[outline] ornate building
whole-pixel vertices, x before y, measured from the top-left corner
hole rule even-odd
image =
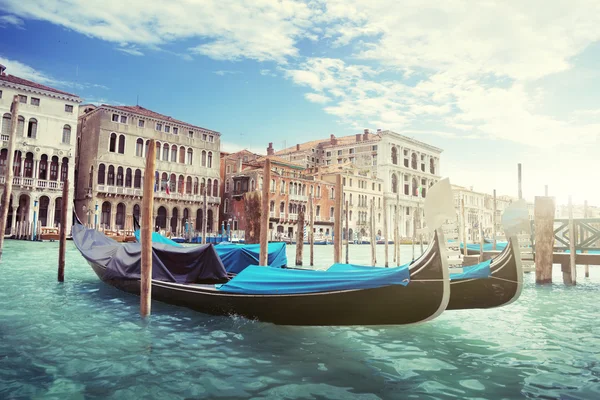
[[[218,232],[218,210],[220,202],[219,192],[221,183],[219,177],[220,133],[183,122],[139,106],[85,105],[80,113],[78,139],[76,209],[80,218],[94,224],[95,217],[103,228],[111,230],[132,229],[132,215],[138,218],[146,210],[141,210],[141,202],[146,156],[150,139],[156,139],[156,176],[148,178],[155,180],[155,197],[153,214],[156,228],[178,234],[191,231],[202,231],[204,195],[206,189],[207,209],[207,232]]]
[[[12,197],[9,206],[6,233],[25,237],[32,233],[34,208],[38,207],[38,227],[58,227],[62,211],[61,206],[63,183],[68,176],[70,199],[73,195],[74,180],[75,134],[77,127],[77,108],[81,100],[78,96],[14,76],[5,73],[5,67],[0,64],[0,96],[1,134],[2,148],[0,156],[0,185],[4,186],[5,180],[8,142],[13,122],[18,124],[14,146],[14,173]],[[18,121],[12,121],[11,104],[15,95],[19,95]],[[72,211],[70,204],[66,211],[70,215]],[[67,217],[69,230],[72,219]]]

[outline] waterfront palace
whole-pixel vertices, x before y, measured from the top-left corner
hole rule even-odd
[[[61,203],[63,183],[68,177],[69,185],[69,196],[73,196],[74,189],[75,134],[76,130],[78,106],[81,100],[78,96],[7,74],[4,66],[0,65],[0,93],[1,137],[2,149],[0,155],[0,185],[4,186],[8,153],[7,149],[13,123],[18,123],[14,145],[14,174],[12,195],[8,210],[8,216],[5,234],[27,237],[33,233],[34,210],[37,212],[37,227],[58,227],[61,215]],[[19,100],[17,121],[12,121],[11,104],[16,94]],[[69,215],[73,211],[70,203],[66,211]]]
[[[99,214],[99,224],[104,229],[113,231],[133,228],[132,215],[139,219],[143,211],[141,207],[143,179],[155,179],[155,197],[153,213],[154,229],[180,234],[186,231],[200,231],[203,223],[204,190],[206,190],[207,214],[206,212],[207,232],[216,232],[218,224],[219,186],[220,133],[193,125],[138,106],[103,105],[99,106],[84,105],[79,119],[78,138],[76,208],[78,215],[88,223],[95,223],[92,218]],[[150,139],[156,139],[156,177],[146,177],[144,172]]]

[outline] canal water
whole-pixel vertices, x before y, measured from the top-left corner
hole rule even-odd
[[[222,398],[291,399],[511,399],[524,398],[600,399],[600,267],[591,267],[591,279],[580,278],[577,287],[562,286],[559,267],[554,270],[555,285],[536,288],[533,274],[526,274],[523,294],[516,303],[499,309],[446,312],[432,322],[406,327],[285,327],[228,317],[213,317],[181,308],[154,302],[152,318],[147,325],[139,321],[139,297],[122,293],[100,282],[78,253],[72,242],[68,243],[65,284],[56,283],[58,244],[7,241],[0,271],[0,399],[131,399],[148,398],[171,399]],[[367,263],[371,258],[369,245],[350,247],[350,262]],[[315,246],[315,258],[322,268],[332,262],[332,246]],[[402,246],[402,262],[411,259],[411,246]],[[379,262],[383,262],[383,246],[377,246]],[[287,256],[293,262],[295,249],[290,245]]]

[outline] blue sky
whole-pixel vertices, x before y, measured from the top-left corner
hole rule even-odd
[[[572,193],[575,202],[600,205],[600,191],[597,187],[600,122],[600,2],[593,0],[527,2],[517,1],[439,1],[351,0],[269,1],[265,0],[177,1],[159,5],[140,0],[91,2],[68,0],[0,0],[0,62],[8,67],[6,72],[79,94],[87,102],[134,105],[138,95],[140,105],[204,127],[221,131],[224,151],[245,148],[262,152],[270,141],[277,148],[309,140],[356,133],[365,128],[393,130],[443,148],[442,173],[454,183],[516,196],[516,163],[523,163],[525,196],[531,201],[547,185],[561,203]]]

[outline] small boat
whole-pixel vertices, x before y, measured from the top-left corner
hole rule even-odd
[[[481,250],[481,245],[476,243],[467,243],[467,255],[479,255]],[[507,246],[508,242],[504,241],[497,241],[496,246],[496,250],[500,251],[504,250]],[[493,251],[493,242],[485,242],[483,246],[484,252]],[[464,248],[464,243],[460,242],[460,249],[463,250]]]
[[[427,321],[440,315],[446,308],[450,295],[450,285],[445,251],[436,234],[426,252],[409,266],[348,274],[337,271],[299,271],[253,266],[247,267],[233,278],[229,278],[214,246],[177,247],[161,243],[153,243],[153,264],[152,297],[157,301],[183,306],[212,315],[239,315],[251,319],[285,325],[367,325],[408,324]],[[73,228],[73,242],[102,281],[126,292],[140,294],[141,243],[118,243],[99,232],[77,224]]]
[[[59,240],[59,230],[58,228],[50,227],[42,227],[39,235],[39,239],[42,241],[55,241]]]

